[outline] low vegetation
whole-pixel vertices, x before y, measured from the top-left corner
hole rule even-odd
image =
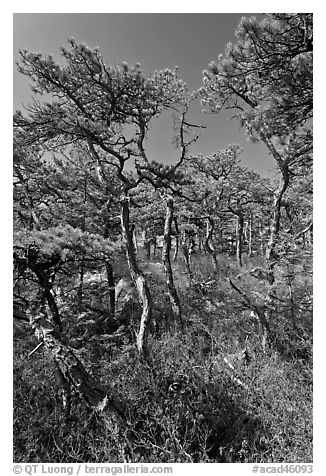
[[[194,278],[192,284],[187,284],[186,269],[181,259],[175,264],[176,282],[183,309],[183,329],[176,329],[172,326],[164,279],[159,261],[147,262],[145,256],[141,262],[145,270],[155,268],[156,274],[151,274],[150,283],[154,293],[154,320],[149,341],[151,365],[138,359],[134,337],[127,332],[114,344],[106,334],[100,336],[90,333],[76,343],[79,327],[88,327],[73,315],[67,314],[67,340],[89,371],[104,385],[108,382],[127,400],[129,424],[137,436],[137,443],[132,462],[312,462],[312,350],[311,334],[312,316],[310,307],[301,310],[298,316],[297,329],[293,330],[287,303],[273,310],[273,340],[269,349],[264,353],[261,344],[257,324],[227,281],[222,264],[228,261],[228,276],[238,273],[236,262],[221,256],[221,271],[218,275],[209,265],[205,256],[193,255]],[[42,348],[27,359],[29,353],[37,343],[34,335],[25,323],[15,323],[14,402],[15,462],[86,462],[123,461],[122,451],[96,414],[75,395],[70,416],[66,417],[60,400],[61,384],[55,378],[54,368],[50,363],[44,365],[46,356]],[[294,283],[294,302],[302,302],[309,294],[308,282],[299,276]]]

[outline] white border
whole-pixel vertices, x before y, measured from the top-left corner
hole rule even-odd
[[[11,303],[12,235],[12,193],[11,189],[12,165],[12,108],[13,86],[12,46],[13,30],[13,13],[61,13],[134,12],[169,13],[184,12],[195,13],[212,12],[216,13],[261,12],[314,12],[314,30],[315,68],[314,72],[315,126],[314,144],[315,148],[315,168],[314,179],[315,197],[314,202],[315,244],[314,279],[315,302],[314,381],[315,385],[314,396],[315,405],[314,430],[314,474],[322,475],[324,446],[325,408],[324,382],[326,377],[325,366],[325,323],[326,317],[324,309],[326,305],[324,301],[326,281],[325,272],[325,231],[324,227],[326,198],[323,192],[326,187],[325,163],[326,159],[321,142],[324,133],[325,95],[325,78],[324,71],[325,55],[324,48],[326,44],[324,38],[326,12],[322,2],[284,1],[274,1],[268,4],[256,1],[224,3],[202,1],[198,2],[181,1],[149,2],[118,2],[96,1],[80,3],[58,0],[52,3],[41,1],[13,1],[2,6],[2,14],[1,43],[2,47],[1,76],[2,95],[1,128],[1,174],[0,195],[2,232],[1,237],[1,278],[0,282],[2,331],[5,327],[0,344],[0,354],[2,385],[0,408],[1,408],[1,450],[8,460],[8,472],[3,467],[3,474],[12,474],[12,307]],[[193,465],[181,466],[173,474],[178,474],[180,470],[190,473],[199,470],[209,473],[218,471],[222,474],[250,474],[252,465],[230,464],[228,465],[197,465],[194,470]]]

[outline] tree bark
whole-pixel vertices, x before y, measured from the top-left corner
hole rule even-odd
[[[188,239],[186,231],[182,231],[182,251],[184,259],[190,282],[192,281],[192,274],[190,264],[190,260],[193,248],[193,242]]]
[[[61,263],[61,256],[55,255],[51,256],[47,262],[40,262],[39,260],[38,251],[33,250],[31,245],[28,249],[27,254],[24,253],[24,256],[20,256],[18,252],[14,251],[14,259],[17,264],[29,269],[36,275],[40,287],[41,301],[41,305],[44,306],[44,301],[46,300],[48,304],[53,322],[59,334],[62,332],[62,324],[60,315],[53,292],[53,283],[55,275],[55,267]]]
[[[135,250],[135,255],[137,255],[138,251],[137,237],[136,234],[136,228],[135,224],[132,224],[131,227],[131,232],[134,246]]]
[[[127,444],[129,450],[133,450],[134,436],[128,426],[126,419],[126,404],[116,391],[108,386],[104,387],[97,382],[88,372],[69,346],[63,343],[57,335],[56,330],[47,320],[32,315],[30,321],[33,328],[37,336],[42,339],[45,348],[49,356],[54,362],[62,380],[65,384],[64,386],[65,390],[72,387],[77,393],[101,418],[115,440],[118,446]]]
[[[248,256],[251,257],[252,255],[252,214],[250,213],[247,221],[244,222],[244,228],[243,232],[245,241],[247,243],[248,247]]]
[[[293,330],[298,332],[298,328],[296,320],[296,308],[294,299],[293,292],[292,284],[295,278],[295,274],[294,274],[293,270],[290,269],[289,265],[287,269],[287,273],[285,276],[286,283],[288,287],[289,295],[290,309],[290,313],[292,324]]]
[[[266,260],[270,268],[272,269],[275,263],[273,263],[276,257],[275,254],[275,249],[277,242],[280,227],[281,211],[281,207],[282,199],[287,188],[289,184],[289,177],[288,170],[285,166],[282,170],[282,176],[280,180],[279,185],[277,189],[274,194],[273,209],[273,213],[270,227],[270,231],[269,238],[266,248]]]
[[[165,271],[167,289],[173,313],[175,321],[181,323],[181,308],[179,299],[174,283],[173,279],[173,275],[170,258],[171,242],[171,229],[173,217],[173,200],[169,198],[166,204],[166,215],[164,229],[163,246],[162,255],[162,259]]]
[[[252,220],[253,222],[252,214],[250,214],[248,221],[248,256],[251,257],[252,255]]]
[[[49,277],[46,272],[47,271],[42,270],[36,266],[37,267],[30,266],[30,267],[37,277],[42,290],[44,296],[48,304],[53,322],[60,333],[62,332],[62,324],[60,315],[54,296],[51,282]]]
[[[147,231],[145,229],[142,234],[143,234],[143,246],[145,250],[147,259],[150,260],[151,247],[150,242],[150,241],[147,235]]]
[[[134,246],[132,236],[130,229],[129,216],[129,201],[127,196],[121,199],[121,224],[123,240],[126,248],[126,251],[131,277],[135,284],[139,297],[139,299],[142,304],[142,313],[140,322],[140,326],[137,337],[137,346],[139,355],[146,359],[148,355],[147,341],[148,337],[148,326],[151,319],[152,309],[152,301],[148,285],[144,276],[137,263],[136,259]]]
[[[204,244],[205,251],[206,249],[210,255],[211,256],[215,272],[216,271],[218,271],[218,266],[216,254],[216,251],[212,245],[212,239],[215,226],[215,222],[213,218],[212,217],[208,217],[206,221],[206,234]]]
[[[237,262],[240,268],[243,264],[242,261],[242,247],[243,235],[244,219],[243,214],[239,212],[237,215],[236,234],[236,252]]]
[[[27,186],[26,181],[18,166],[17,167],[14,163],[14,169],[18,177],[20,183],[24,192],[24,193],[29,211],[30,215],[30,221],[29,219],[30,225],[30,230],[33,230],[34,228],[39,229],[40,227],[40,222],[38,217],[35,211],[35,209],[32,197],[29,191]]]
[[[258,229],[260,240],[260,255],[263,256],[265,255],[266,257],[266,251],[264,251],[264,229],[263,225],[262,220],[260,220],[258,225]]]
[[[244,299],[244,303],[247,308],[251,309],[252,313],[252,316],[256,319],[260,326],[261,332],[261,340],[263,351],[266,352],[267,347],[270,342],[271,331],[268,320],[265,313],[264,307],[255,302],[252,298],[250,299],[246,293],[241,290],[234,284],[230,278],[227,278],[230,284]]]
[[[173,220],[175,228],[175,248],[173,257],[173,261],[176,261],[177,259],[179,248],[179,231],[177,218],[174,215]]]
[[[107,277],[109,294],[109,298],[110,312],[113,318],[115,317],[115,288],[114,277],[113,268],[112,264],[108,261],[105,262]],[[109,234],[109,230],[108,226],[105,226],[103,237],[108,240]]]
[[[105,264],[106,268],[107,277],[109,293],[109,298],[110,312],[112,317],[114,318],[115,316],[115,288],[114,277],[113,268],[110,262],[108,261],[107,260]]]

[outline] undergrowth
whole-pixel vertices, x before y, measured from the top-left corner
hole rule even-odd
[[[220,269],[215,273],[207,257],[194,256],[193,275],[189,277],[181,260],[173,264],[176,277],[175,281],[182,305],[184,325],[180,330],[171,324],[171,314],[161,266],[143,261],[142,266],[145,271],[150,269],[148,276],[154,299],[154,318],[149,342],[151,365],[146,365],[138,359],[131,334],[117,345],[88,335],[88,340],[75,347],[75,351],[86,367],[103,385],[109,384],[123,395],[128,405],[128,422],[137,437],[137,449],[133,456],[133,462],[255,462],[259,463],[276,462],[299,463],[312,461],[312,371],[311,310],[307,303],[310,283],[298,273],[293,286],[296,321],[294,328],[285,286],[278,285],[279,305],[272,309],[273,340],[265,353],[261,346],[259,328],[239,297],[226,280],[226,276],[235,278],[240,273],[237,265],[229,259],[220,259]],[[27,355],[37,344],[35,337],[24,322],[14,325],[14,458],[16,462],[123,462],[121,452],[97,416],[74,394],[71,415],[66,419],[60,401],[60,383],[56,380],[54,369],[41,348],[28,359]],[[73,345],[79,323],[66,311],[66,340]],[[243,289],[254,289],[249,277],[239,281]]]

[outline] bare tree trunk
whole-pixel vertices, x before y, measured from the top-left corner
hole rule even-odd
[[[260,240],[260,255],[263,256],[267,253],[264,250],[264,237],[263,224],[261,220],[259,222],[258,228]]]
[[[97,382],[88,372],[69,346],[63,343],[57,336],[55,330],[47,320],[39,317],[31,316],[30,323],[40,339],[40,337],[49,356],[55,363],[61,379],[65,384],[64,386],[66,392],[71,386],[79,396],[84,399],[88,406],[92,408],[101,418],[123,453],[126,445],[132,451],[135,439],[126,421],[126,404],[113,388],[107,386],[105,388]]]
[[[251,257],[252,255],[252,222],[253,220],[251,212],[248,221],[248,256]]]
[[[62,324],[60,314],[57,306],[53,289],[53,283],[55,275],[55,270],[61,261],[61,257],[57,255],[53,255],[46,263],[38,261],[38,255],[33,250],[29,249],[27,256],[20,257],[18,253],[14,252],[14,258],[16,262],[29,269],[36,275],[40,287],[41,303],[44,307],[44,301],[46,300],[48,304],[53,322],[58,333],[62,333]]]
[[[56,361],[55,364],[55,375],[58,377],[59,383],[61,387],[61,395],[63,408],[65,415],[66,419],[68,419],[70,415],[71,411],[72,401],[72,395],[71,388],[70,384],[63,375]]]
[[[179,248],[179,231],[177,218],[174,215],[173,220],[175,228],[175,248],[173,257],[173,261],[176,261],[177,259]]]
[[[157,246],[157,237],[156,235],[151,238],[151,242],[153,245],[153,255],[156,256]]]
[[[188,251],[188,255],[189,265],[191,261],[191,258],[193,254],[195,247],[195,242],[192,236],[189,240]]]
[[[137,237],[136,234],[136,227],[134,223],[132,226],[131,224],[131,230],[133,242],[135,250],[135,255],[137,255],[138,251]]]
[[[286,283],[288,287],[289,294],[290,308],[290,313],[293,329],[294,331],[298,331],[298,328],[296,320],[296,314],[294,298],[293,294],[292,283],[294,280],[295,276],[293,272],[290,268],[289,265],[287,269],[287,274],[285,277]]]
[[[249,219],[244,222],[244,227],[243,234],[246,244],[247,242],[248,248],[248,256],[251,257],[252,255],[252,214],[250,213],[248,218]]]
[[[274,194],[273,209],[272,221],[271,222],[269,239],[266,248],[266,260],[268,264],[271,269],[273,268],[273,262],[275,259],[275,249],[277,242],[279,232],[280,228],[281,210],[281,204],[283,196],[288,186],[289,182],[288,170],[285,167],[282,171],[282,176],[280,180],[279,185],[277,189]]]
[[[105,266],[106,266],[107,280],[108,282],[109,296],[110,312],[112,317],[114,318],[115,314],[115,289],[114,276],[112,264],[108,261],[106,261]]]
[[[210,217],[206,219],[206,233],[204,245],[205,250],[207,250],[211,257],[215,271],[218,271],[218,266],[216,254],[216,251],[212,245],[212,238],[215,226],[214,218]]]
[[[198,236],[198,249],[199,253],[201,253],[203,249],[203,241],[201,236],[199,234]]]
[[[167,289],[175,321],[181,323],[181,308],[179,298],[175,286],[174,287],[173,275],[170,258],[171,242],[171,228],[173,217],[173,200],[169,198],[166,204],[166,214],[164,230],[163,246],[162,255],[162,259],[165,271]]]
[[[187,271],[188,272],[189,282],[193,281],[192,280],[192,274],[190,264],[191,251],[192,253],[191,247],[189,243],[187,243],[188,239],[185,231],[183,231],[182,234],[181,240],[182,248],[182,252]]]
[[[143,234],[143,246],[146,252],[146,256],[149,261],[150,259],[150,251],[151,253],[150,245],[150,241],[147,235],[147,231],[145,229],[142,234]]]
[[[244,219],[242,213],[239,212],[237,215],[236,232],[236,252],[237,262],[240,267],[242,267],[243,263],[242,262],[242,247],[243,233]]]
[[[252,310],[252,314],[257,320],[260,325],[261,330],[262,346],[264,352],[266,352],[268,346],[270,342],[270,335],[271,333],[269,324],[264,310],[262,306],[254,305]]]
[[[311,221],[303,230],[296,234],[295,239],[297,239],[302,236],[304,246],[307,242],[308,245],[312,245],[312,238],[313,222]]]
[[[29,210],[30,216],[30,230],[36,229],[40,229],[40,224],[39,219],[35,211],[35,209],[33,201],[32,196],[29,191],[27,186],[26,181],[21,172],[19,166],[16,166],[14,162],[14,169],[18,177],[20,183],[22,187],[26,200],[27,206]]]
[[[137,263],[135,253],[129,221],[129,202],[128,197],[124,197],[121,201],[121,223],[123,240],[126,247],[126,251],[131,277],[134,282],[138,292],[140,302],[142,303],[142,312],[139,331],[137,337],[137,346],[140,356],[147,358],[148,356],[147,342],[148,334],[148,326],[151,318],[152,308],[150,291],[145,278]]]
[[[251,298],[249,298],[247,294],[241,290],[234,284],[230,278],[227,278],[230,284],[244,299],[244,303],[247,308],[251,309],[252,313],[252,316],[256,319],[260,326],[261,332],[261,340],[263,351],[265,352],[270,342],[270,338],[271,332],[268,320],[265,314],[264,306],[258,304]]]
[[[37,277],[42,290],[44,296],[48,304],[53,322],[60,334],[62,331],[62,324],[60,315],[55,299],[52,287],[51,280],[45,271],[40,269],[36,265],[35,269],[31,264],[30,267],[34,272]]]
[[[113,267],[110,261],[106,261],[105,264],[107,277],[109,294],[109,303],[111,316],[114,318],[115,316],[115,287],[114,276]],[[104,239],[108,239],[109,235],[109,228],[110,227],[106,226],[105,227],[103,235]]]
[[[312,243],[312,224],[309,230],[308,230],[306,234],[307,238],[306,237],[308,245],[310,245],[311,247]]]

